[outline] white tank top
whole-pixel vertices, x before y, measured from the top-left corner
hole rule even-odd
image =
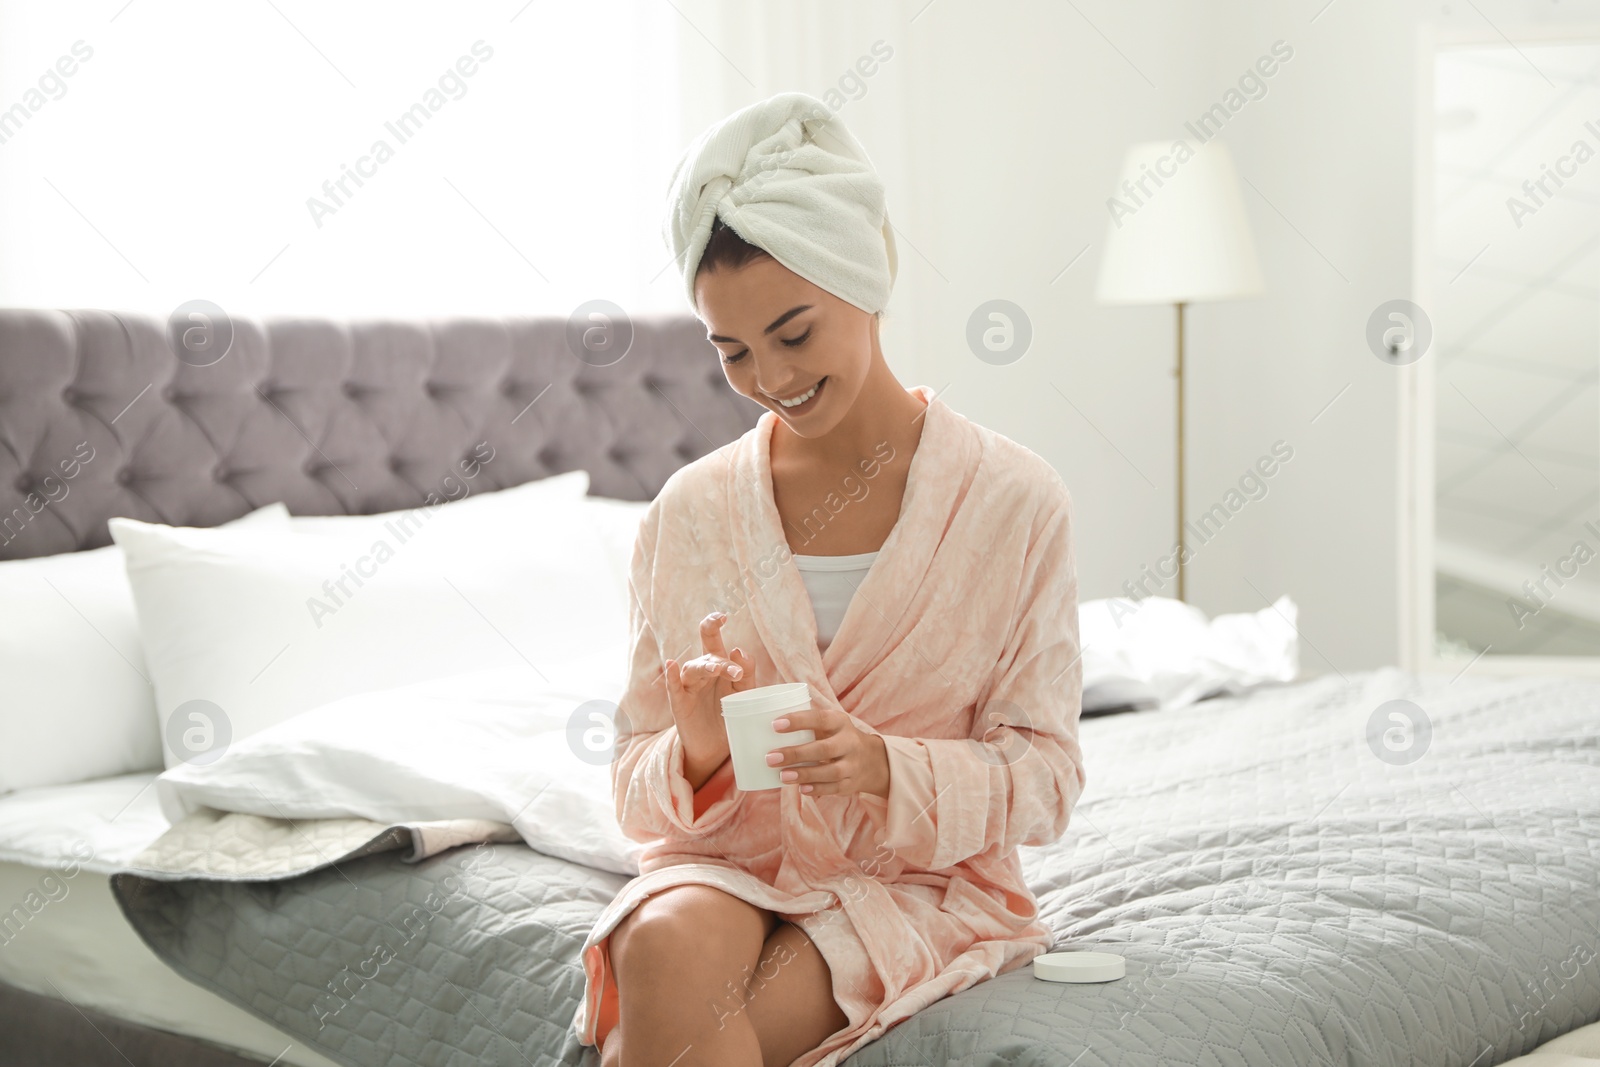
[[[835,635],[856,589],[865,577],[879,552],[839,556],[819,556],[797,555],[793,557],[811,599],[817,625],[819,649],[825,650]]]

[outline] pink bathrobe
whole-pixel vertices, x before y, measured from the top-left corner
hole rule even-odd
[[[774,505],[768,446],[777,416],[767,412],[745,436],[676,472],[648,510],[635,548],[632,577],[634,650],[613,777],[619,822],[628,836],[645,844],[638,876],[604,910],[581,950],[587,989],[573,1024],[583,1044],[596,1045],[616,1020],[617,992],[607,952],[609,933],[644,897],[683,883],[713,886],[792,921],[811,937],[831,969],[834,996],[849,1021],[794,1067],[829,1067],[922,1008],[983,979],[1024,966],[1053,940],[1021,875],[1017,846],[1056,841],[1086,783],[1077,731],[1082,689],[1069,494],[1056,472],[1032,452],[956,413],[924,387],[914,388],[928,406],[898,519],[825,652],[819,652],[814,615]],[[795,784],[758,792],[740,792],[726,763],[696,793],[682,774],[682,752],[664,688],[663,661],[700,655],[698,623],[717,609],[729,612],[724,641],[753,657],[756,685],[807,681],[817,701],[842,709],[886,742],[891,770],[890,796],[803,796]],[[771,976],[753,968],[737,989],[707,990],[707,1025],[739,1011]],[[815,514],[819,522],[848,508],[885,448]]]

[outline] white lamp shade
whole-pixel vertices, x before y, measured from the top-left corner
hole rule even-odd
[[[1142,142],[1133,146],[1127,154],[1118,185],[1107,205],[1112,214],[1095,297],[1102,303],[1174,303],[1257,296],[1264,288],[1235,167],[1226,145],[1215,139],[1197,146],[1185,141]]]

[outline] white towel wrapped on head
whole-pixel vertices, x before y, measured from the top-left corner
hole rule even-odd
[[[666,236],[681,270],[690,306],[695,307],[694,279],[715,218],[719,216],[746,241],[761,248],[786,268],[870,314],[884,309],[897,271],[896,247],[884,204],[884,186],[862,147],[824,103],[806,93],[786,92],[741,109],[704,131],[688,148],[675,169],[670,190]]]

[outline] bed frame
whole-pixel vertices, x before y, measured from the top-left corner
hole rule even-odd
[[[202,312],[165,322],[143,315],[101,311],[0,310],[0,561],[96,548],[111,543],[105,520],[118,515],[177,525],[214,526],[280,499],[298,515],[366,514],[411,507],[462,492],[462,463],[475,463],[472,492],[503,488],[579,468],[590,472],[592,496],[650,500],[675,470],[752,428],[761,410],[730,390],[702,324],[689,315],[651,315],[626,322],[553,318],[343,322],[313,319],[231,320]],[[204,1042],[138,1026],[0,984],[0,1065],[227,1067],[254,1063]]]

